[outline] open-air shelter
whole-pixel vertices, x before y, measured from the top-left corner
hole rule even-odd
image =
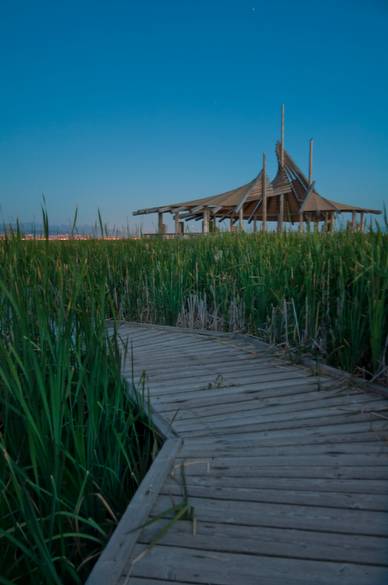
[[[324,221],[327,231],[333,230],[336,214],[351,213],[350,229],[363,229],[365,214],[381,214],[379,210],[342,203],[326,198],[319,194],[315,187],[315,182],[312,177],[313,140],[310,141],[308,177],[304,174],[284,148],[284,108],[282,107],[281,141],[276,144],[276,153],[278,165],[277,173],[271,182],[266,171],[266,158],[264,154],[262,168],[256,177],[248,183],[231,190],[213,196],[200,198],[135,211],[132,215],[158,213],[158,233],[162,235],[166,232],[163,220],[163,213],[173,214],[175,221],[175,234],[184,234],[184,222],[193,221],[202,221],[202,231],[207,234],[216,220],[222,221],[229,220],[230,230],[236,223],[242,230],[245,221],[252,225],[255,232],[259,221],[262,229],[266,231],[268,222],[277,222],[277,229],[282,232],[285,222],[297,223],[301,232],[306,222],[318,223]],[[359,224],[355,221],[359,213]]]

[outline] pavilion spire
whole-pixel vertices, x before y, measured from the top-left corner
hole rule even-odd
[[[311,138],[309,142],[309,184],[310,186],[312,182],[313,170],[313,144],[314,142],[312,138]]]
[[[281,109],[281,146],[280,161],[282,168],[284,165],[284,142],[285,122],[285,109],[284,104],[282,104]]]
[[[265,153],[263,153],[262,162],[262,200],[263,204],[262,221],[262,227],[263,231],[266,231],[267,227],[267,200],[266,177],[266,157]]]

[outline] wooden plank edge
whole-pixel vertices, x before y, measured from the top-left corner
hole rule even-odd
[[[129,504],[107,544],[93,568],[84,585],[114,585],[118,582],[136,544],[144,524],[147,520],[183,442],[181,438],[173,437],[166,440]]]

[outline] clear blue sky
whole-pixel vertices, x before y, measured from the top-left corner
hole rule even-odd
[[[279,104],[286,104],[286,147],[303,169],[307,166],[308,138],[315,137],[314,173],[318,191],[332,199],[380,208],[388,198],[388,4],[386,0],[271,1],[247,0],[141,0],[45,1],[0,0],[0,219],[40,220],[41,193],[45,192],[51,222],[68,222],[78,205],[81,223],[94,222],[99,207],[105,220],[111,224],[124,225],[134,209],[223,191],[252,179],[258,171],[263,150],[268,154],[270,172],[275,170],[274,144],[279,134]]]

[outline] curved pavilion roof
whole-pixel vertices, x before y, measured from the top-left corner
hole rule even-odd
[[[327,212],[360,212],[378,214],[382,211],[337,202],[323,197],[315,190],[314,183],[310,184],[309,180],[299,168],[285,149],[283,149],[283,165],[281,159],[281,145],[278,141],[276,145],[276,153],[278,161],[278,168],[276,176],[270,182],[263,170],[251,181],[234,189],[212,196],[204,197],[157,207],[137,210],[132,215],[138,215],[161,212],[182,212],[181,219],[201,219],[205,209],[209,209],[213,217],[223,218],[230,217],[236,217],[243,208],[243,218],[251,221],[255,219],[262,219],[262,209],[264,185],[265,183],[265,195],[267,199],[267,220],[272,221],[278,219],[280,202],[280,195],[284,195],[284,221],[299,221],[301,212],[322,220]]]

